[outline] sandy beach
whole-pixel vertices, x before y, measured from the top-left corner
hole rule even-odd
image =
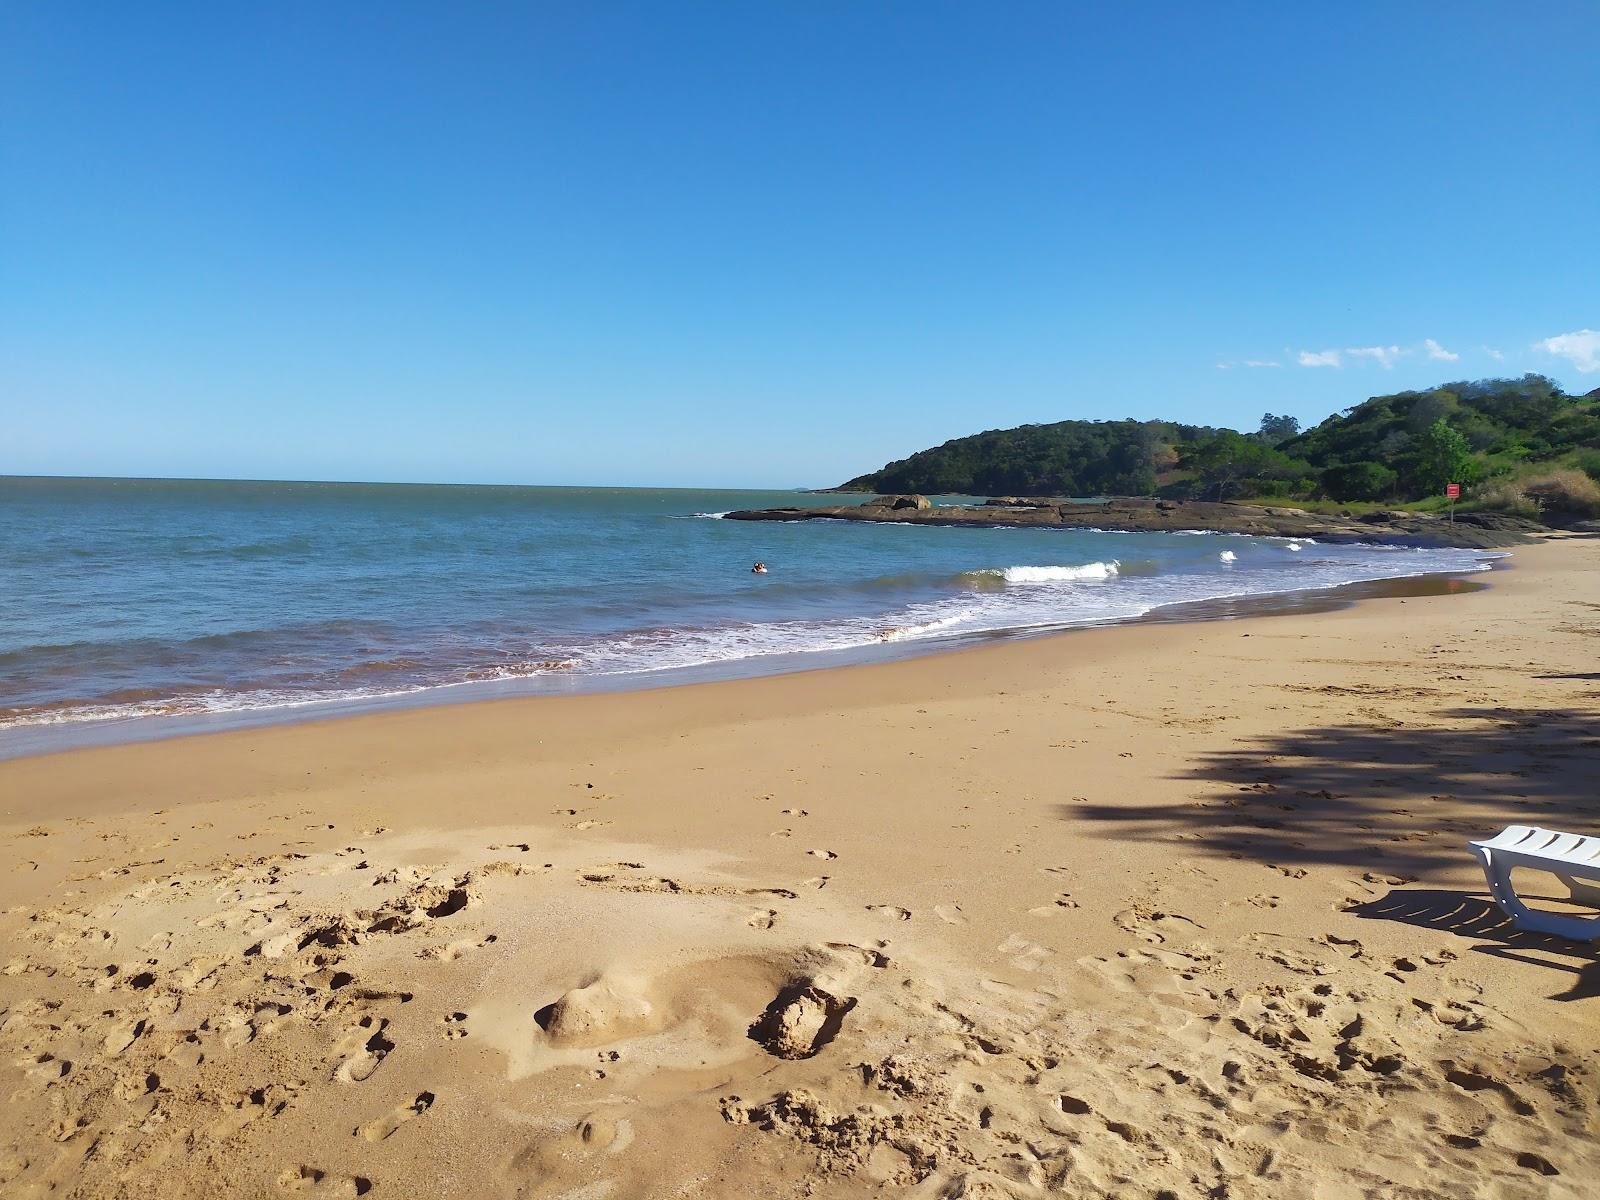
[[[0,898],[0,1190],[7,1196],[667,1197],[694,1196],[1583,1197],[1600,1177],[1600,967],[1592,948],[1512,931],[1489,903],[1465,842],[1514,822],[1599,832],[1600,540],[1571,538],[1525,548],[1481,590],[1370,600],[1333,612],[1103,628],[883,664],[655,691],[457,704],[0,762],[0,807],[9,860]]]

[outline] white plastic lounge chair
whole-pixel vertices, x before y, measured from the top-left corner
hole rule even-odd
[[[1511,868],[1523,866],[1552,872],[1568,889],[1574,899],[1600,907],[1600,839],[1538,828],[1512,825],[1491,839],[1469,843],[1482,864],[1491,896],[1518,928],[1580,941],[1600,940],[1600,916],[1583,917],[1531,910],[1520,901],[1511,885]]]

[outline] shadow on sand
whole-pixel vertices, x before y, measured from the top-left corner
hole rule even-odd
[[[1450,729],[1355,723],[1293,731],[1204,756],[1184,776],[1208,786],[1188,802],[1149,805],[1074,803],[1055,806],[1062,820],[1101,822],[1100,836],[1165,843],[1182,841],[1199,853],[1258,860],[1275,865],[1333,865],[1413,876],[1467,862],[1466,840],[1493,834],[1507,824],[1539,824],[1577,831],[1600,830],[1600,728],[1593,713],[1564,709],[1532,710],[1463,707],[1436,714]]]
[[[1475,952],[1570,972],[1574,977],[1569,989],[1552,997],[1563,1002],[1600,996],[1600,953],[1594,946],[1518,929],[1488,898],[1451,890],[1395,890],[1384,897],[1350,907],[1346,911],[1360,918],[1398,922],[1482,942],[1470,948]],[[1548,897],[1524,896],[1531,901],[1537,902]]]
[[[1283,866],[1323,865],[1381,874],[1390,884],[1409,883],[1434,870],[1474,866],[1465,843],[1515,823],[1600,834],[1600,724],[1591,712],[1460,707],[1435,714],[1448,728],[1354,723],[1293,731],[1204,756],[1183,776],[1207,786],[1187,803],[1143,805],[1057,804],[1061,819],[1097,822],[1096,836],[1187,845],[1199,853]],[[1397,888],[1384,897],[1346,910],[1361,918],[1394,921],[1478,940],[1472,951],[1572,972],[1575,978],[1563,1001],[1600,996],[1600,964],[1594,947],[1516,929],[1486,897],[1457,891]]]

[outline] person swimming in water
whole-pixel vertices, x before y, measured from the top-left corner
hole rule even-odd
[[[764,562],[756,561],[751,569],[752,573],[757,574],[764,574],[769,572]]]

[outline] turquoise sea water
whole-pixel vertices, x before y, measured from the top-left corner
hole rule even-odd
[[[756,673],[893,654],[1011,631],[1061,628],[1135,618],[1159,606],[1197,600],[1272,594],[1403,575],[1483,569],[1487,556],[1475,552],[1319,545],[1258,538],[995,529],[912,528],[835,522],[741,523],[716,518],[732,508],[833,502],[838,498],[790,492],[0,478],[0,754],[50,728],[116,721],[140,726],[210,713],[286,717],[402,697],[504,694]],[[766,576],[749,572],[756,558],[770,565]]]

